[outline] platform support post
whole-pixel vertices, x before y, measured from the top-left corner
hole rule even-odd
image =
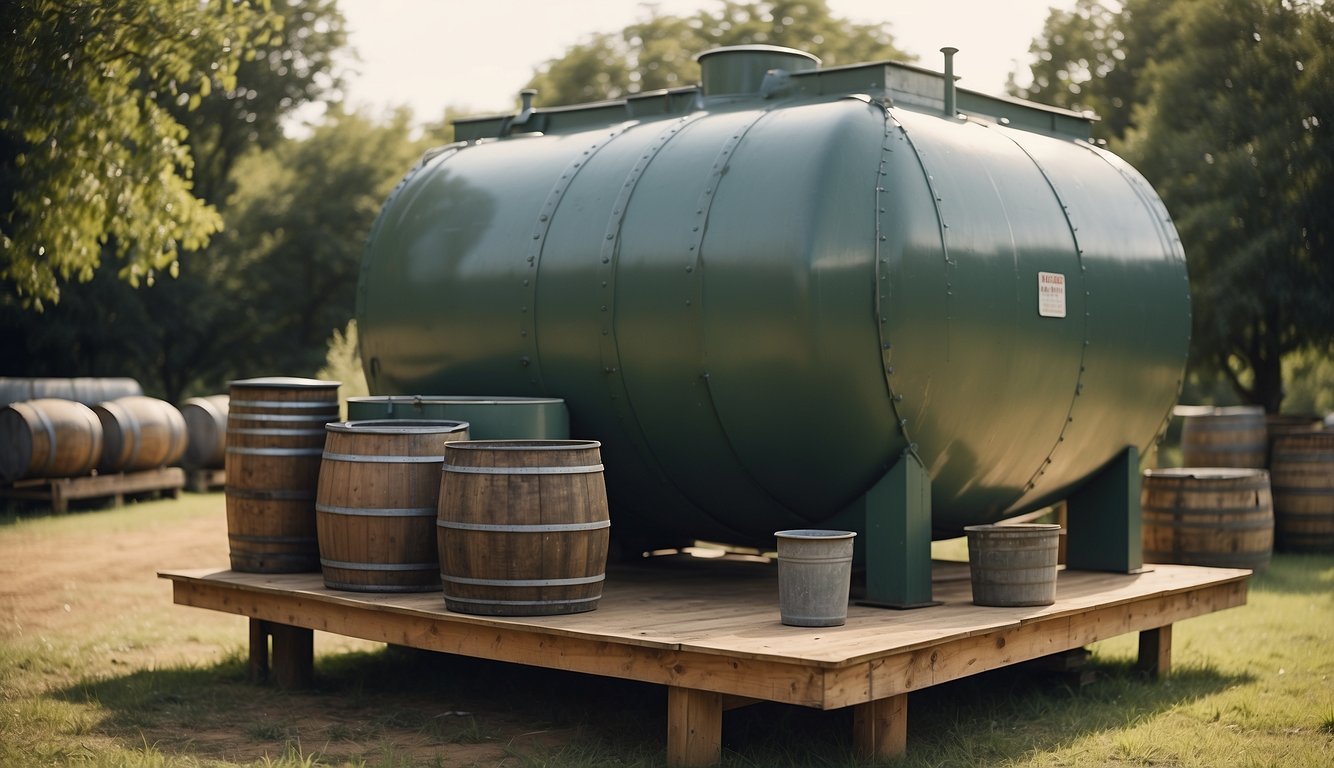
[[[1143,567],[1142,555],[1139,456],[1137,448],[1130,445],[1068,499],[1068,522],[1066,565],[1072,569],[1119,572],[1132,572]]]
[[[895,759],[903,756],[906,752],[907,734],[907,693],[855,705],[853,709],[853,740],[855,751],[860,759],[871,761]]]
[[[863,604],[897,608],[913,608],[939,604],[932,600],[931,569],[931,500],[929,475],[913,452],[906,452],[889,472],[858,501],[865,523],[866,596]]]
[[[1138,658],[1136,666],[1139,670],[1153,677],[1160,678],[1170,674],[1171,660],[1171,646],[1172,624],[1157,628],[1140,632],[1138,638]]]
[[[252,682],[265,682],[272,678],[279,687],[289,689],[309,688],[313,680],[313,630],[267,621],[251,617],[249,630],[250,638],[248,676]],[[270,664],[269,638],[272,638],[272,663]]]
[[[668,686],[667,736],[667,763],[674,768],[695,768],[716,765],[721,759],[723,696],[719,693],[675,686]]]

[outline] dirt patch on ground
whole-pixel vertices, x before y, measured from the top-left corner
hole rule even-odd
[[[132,750],[147,744],[165,753],[240,762],[280,757],[294,749],[327,762],[389,761],[396,765],[485,766],[518,763],[519,755],[551,747],[565,737],[561,730],[523,722],[504,712],[462,711],[457,701],[412,692],[386,701],[384,692],[348,698],[328,689],[297,693],[280,692],[236,680],[232,697],[248,704],[184,721],[180,712],[156,716],[115,709],[116,692],[153,681],[142,679],[167,669],[208,670],[242,655],[248,638],[246,618],[172,605],[170,583],[157,577],[159,570],[225,566],[228,562],[224,497],[215,493],[216,512],[185,517],[162,514],[162,522],[138,521],[121,531],[89,523],[86,533],[72,522],[55,535],[24,524],[0,532],[0,641],[18,647],[47,646],[80,656],[81,662],[94,659],[95,681],[90,683],[85,672],[64,672],[53,662],[37,684],[27,677],[28,694],[78,698],[68,692],[89,686],[108,712],[97,734]],[[380,651],[385,646],[316,632],[316,657],[352,651]],[[164,504],[141,505],[146,516],[163,512]],[[414,713],[412,718],[386,716],[384,710]],[[95,516],[96,510],[73,514]]]

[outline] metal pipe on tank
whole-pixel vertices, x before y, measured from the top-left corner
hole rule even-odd
[[[944,87],[944,101],[943,114],[949,118],[953,118],[957,115],[955,81],[953,67],[953,57],[958,51],[956,47],[947,46],[940,49],[944,57],[943,75]]]

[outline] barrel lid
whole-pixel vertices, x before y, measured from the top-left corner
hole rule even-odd
[[[1144,477],[1161,478],[1213,480],[1251,478],[1262,475],[1267,475],[1267,470],[1254,468],[1212,467],[1175,467],[1171,468],[1161,468],[1145,469]]]
[[[508,440],[485,440],[452,442],[446,448],[454,450],[501,451],[539,450],[546,451],[583,450],[601,447],[601,442],[593,440],[553,440],[531,439],[512,439]]]
[[[326,431],[344,433],[373,434],[444,434],[463,431],[469,429],[469,423],[465,421],[449,420],[416,420],[377,419],[340,422],[326,424]]]
[[[264,377],[230,381],[230,386],[235,387],[293,388],[337,388],[342,382],[330,380],[320,380],[307,378],[275,376],[276,377]]]

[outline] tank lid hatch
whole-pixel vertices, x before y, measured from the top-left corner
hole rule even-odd
[[[715,48],[699,54],[696,58],[701,68],[701,81],[704,96],[721,96],[759,93],[767,71],[777,69],[792,73],[803,72],[817,69],[821,63],[819,58],[809,53],[789,48],[765,45],[744,45]]]

